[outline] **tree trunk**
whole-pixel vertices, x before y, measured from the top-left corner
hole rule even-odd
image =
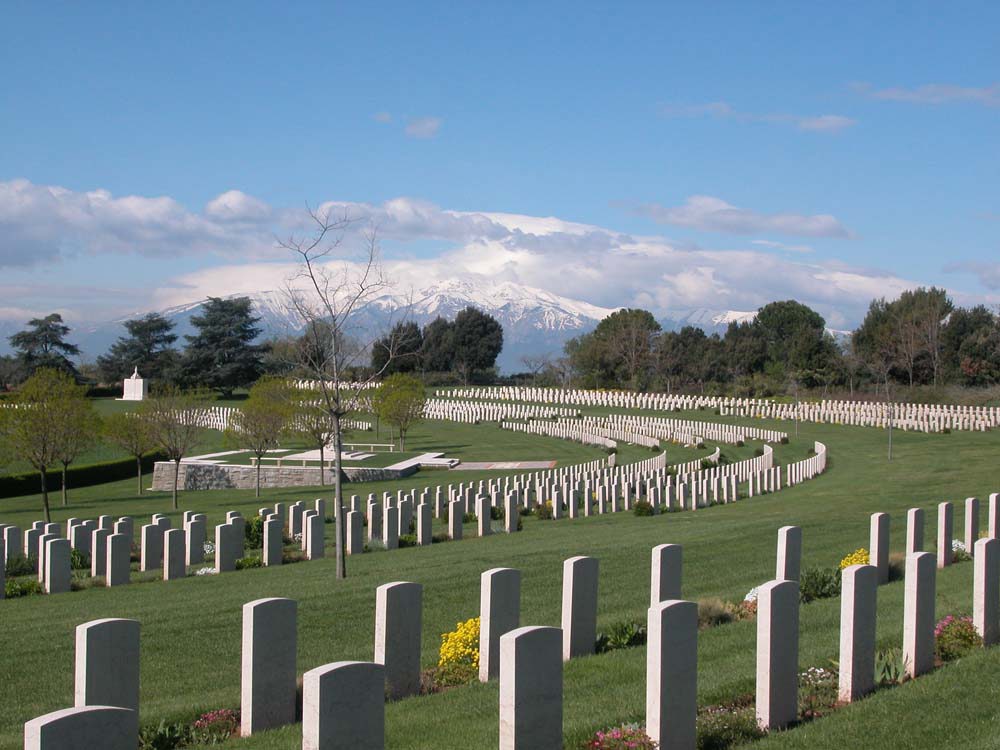
[[[325,486],[325,471],[324,446],[322,442],[319,448],[320,460],[320,482],[321,486]]]
[[[258,498],[260,497],[260,485],[262,456],[258,454],[256,465],[256,474],[255,493],[255,497]]]
[[[51,523],[51,517],[47,484],[47,467],[43,466],[40,469],[40,479],[43,504],[45,519],[47,523]]]
[[[141,496],[143,491],[142,484],[142,469],[141,456],[137,455],[136,457],[137,469],[137,495]]]
[[[63,507],[68,506],[67,489],[67,464],[63,463],[61,471],[61,502]]]
[[[180,459],[174,461],[175,465],[172,492],[172,508],[177,511],[178,508],[178,492],[179,470]]]
[[[334,512],[336,543],[335,549],[336,563],[336,578],[341,579],[346,578],[346,563],[345,546],[346,532],[343,521],[341,469],[341,449],[342,441],[341,418],[339,413],[334,412],[333,416],[334,424],[334,448],[335,452],[334,463],[335,470],[334,475]]]

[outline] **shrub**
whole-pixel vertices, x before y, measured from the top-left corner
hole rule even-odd
[[[598,633],[595,645],[596,652],[600,653],[642,645],[646,643],[647,633],[645,624],[636,620],[627,620],[612,624],[606,631]]]
[[[736,604],[733,609],[733,614],[736,621],[754,620],[757,615],[757,601],[755,600],[745,600]]]
[[[715,463],[710,460],[706,458],[702,458],[700,463],[702,470],[709,470],[715,467]]]
[[[245,537],[246,547],[252,549],[259,549],[263,547],[264,524],[265,520],[262,516],[257,516],[249,520],[245,525]]]
[[[491,520],[502,520],[504,516],[504,509],[500,507],[496,507],[490,506],[490,514]]]
[[[263,567],[263,562],[260,557],[252,556],[249,556],[240,558],[235,561],[235,569],[238,570],[250,569]]]
[[[654,514],[652,504],[644,500],[640,500],[635,503],[633,510],[634,514],[640,517],[653,516]]]
[[[757,457],[761,457],[765,454],[763,448],[756,448],[754,451],[754,456]]]
[[[787,435],[786,436],[782,436],[780,439],[780,444],[785,445],[789,444],[789,439]]]
[[[456,629],[442,634],[442,642],[439,653],[438,668],[458,664],[470,665],[478,670],[479,662],[479,649],[480,617],[475,617],[456,624]]]
[[[195,740],[193,731],[191,727],[182,723],[168,723],[162,719],[158,725],[149,725],[141,728],[139,734],[139,750],[171,750],[190,746]]]
[[[192,725],[193,734],[195,742],[202,744],[218,744],[227,740],[237,734],[240,726],[240,712],[232,709],[218,709],[201,715]]]
[[[708,598],[697,601],[699,628],[706,628],[728,623],[735,619],[734,610],[734,606],[718,598]]]
[[[976,630],[970,617],[956,617],[952,615],[948,615],[937,623],[935,630],[935,653],[940,660],[946,662],[962,657],[977,647],[982,646],[982,640]]]
[[[881,650],[876,653],[875,660],[875,680],[877,686],[888,686],[898,684],[903,681],[904,676],[903,661],[900,649],[893,649]]]
[[[741,439],[736,441],[735,445],[737,446],[735,447],[743,447],[745,446],[745,442]]]
[[[870,557],[867,549],[863,548],[858,548],[858,549],[844,557],[839,564],[839,569],[842,570],[853,565],[865,565],[869,564]]]
[[[70,567],[74,570],[89,570],[91,566],[89,556],[77,549],[72,548],[70,554]]]
[[[750,701],[745,701],[737,704],[709,706],[699,711],[697,719],[697,750],[725,750],[731,747],[744,744],[763,737],[764,733],[758,726],[754,710]]]
[[[8,599],[44,593],[41,585],[37,580],[28,578],[29,579],[7,579],[5,585],[5,598]]]
[[[21,576],[31,575],[35,573],[37,569],[37,560],[33,557],[26,557],[19,553],[15,553],[7,559],[5,567],[5,578],[8,579]]]
[[[841,577],[838,570],[833,568],[821,568],[816,567],[807,569],[800,574],[800,602],[806,603],[819,599],[830,598],[839,596],[841,591]]]
[[[812,667],[799,674],[799,715],[803,720],[818,718],[832,711],[839,700],[838,691],[838,673],[831,670],[817,667]]]
[[[473,513],[463,513],[463,524],[468,523],[473,523],[477,521],[477,516]]]
[[[306,560],[305,552],[301,550],[283,550],[282,555],[282,564],[289,564],[296,563]]]
[[[537,506],[534,511],[536,516],[539,520],[551,520],[553,517],[552,506],[550,501],[546,501],[545,503]]]
[[[596,732],[594,736],[581,745],[581,748],[588,750],[655,750],[658,746],[645,732],[638,724],[627,724],[619,727],[610,728]]]
[[[415,534],[405,534],[398,537],[398,548],[404,548],[413,547],[417,546],[417,540]]]
[[[447,532],[440,532],[432,535],[432,544],[441,543],[450,541],[450,537],[448,536]]]
[[[78,488],[127,479],[134,479],[136,475],[136,463],[133,456],[104,462],[69,467],[67,471],[68,486]],[[0,498],[34,494],[39,492],[40,478],[38,471],[25,474],[11,475],[0,477]],[[143,472],[150,472],[155,462],[166,458],[161,454],[151,453],[142,458]],[[58,487],[61,481],[61,468],[47,472],[48,487]]]
[[[455,687],[469,684],[478,680],[478,666],[462,663],[453,663],[443,666],[439,666],[431,670],[429,674],[431,684],[426,692],[433,692],[442,688]]]
[[[956,563],[959,562],[963,562],[971,560],[971,557],[963,541],[958,539],[952,539],[952,561]]]

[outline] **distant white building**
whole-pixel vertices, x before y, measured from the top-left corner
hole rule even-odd
[[[142,401],[148,396],[148,384],[147,380],[140,377],[136,367],[132,375],[128,378],[124,380],[124,390],[122,400],[133,401]]]

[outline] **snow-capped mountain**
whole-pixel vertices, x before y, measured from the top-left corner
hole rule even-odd
[[[615,310],[560,296],[544,290],[508,282],[476,281],[455,278],[405,293],[394,290],[376,296],[356,313],[356,325],[372,331],[383,331],[397,320],[412,320],[422,327],[439,316],[450,319],[467,306],[472,305],[494,316],[504,328],[504,347],[497,364],[504,373],[525,370],[520,358],[529,355],[549,354],[558,355],[569,338],[591,331],[598,322]],[[282,291],[268,290],[235,296],[250,296],[265,337],[295,334],[301,330],[302,323]],[[77,329],[72,338],[81,348],[86,359],[92,359],[105,351],[124,331],[122,322],[149,312],[142,311],[115,321]],[[180,336],[192,333],[191,317],[198,314],[204,301],[199,300],[157,311],[175,323],[174,332]]]
[[[701,308],[670,311],[659,321],[665,330],[679,330],[687,325],[701,328],[710,334],[718,332],[723,335],[731,322],[744,323],[753,321],[756,316],[756,311],[738,311]]]
[[[354,322],[357,328],[380,333],[399,320],[411,320],[422,327],[439,316],[452,320],[464,307],[472,305],[494,316],[504,328],[504,347],[498,361],[501,371],[508,373],[526,370],[521,358],[532,355],[560,355],[567,339],[592,331],[599,321],[616,310],[561,296],[545,290],[509,282],[463,278],[452,278],[407,292],[392,288],[375,297],[357,313]],[[265,338],[300,333],[303,324],[289,304],[285,291],[265,290],[232,296],[250,296]],[[659,319],[664,330],[678,330],[689,325],[704,329],[708,333],[724,334],[730,322],[751,322],[757,312],[696,308],[669,311]],[[143,310],[116,320],[92,325],[75,325],[69,339],[80,347],[85,360],[92,360],[106,351],[117,338],[124,334],[123,322],[151,311]],[[155,311],[174,322],[180,346],[184,335],[194,333],[191,318],[201,311],[203,299]],[[7,337],[24,326],[11,323],[9,332],[1,329],[0,352],[9,351]],[[830,331],[837,339],[844,338],[844,332]]]

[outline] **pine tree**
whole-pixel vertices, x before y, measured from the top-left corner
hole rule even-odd
[[[230,397],[235,389],[249,386],[259,378],[263,371],[264,346],[252,344],[262,330],[255,324],[261,319],[252,315],[252,301],[246,297],[227,299],[209,297],[200,315],[191,317],[191,322],[198,330],[198,334],[185,336],[188,343],[182,359],[181,372],[182,380],[189,385],[208,387],[217,391],[224,397]]]
[[[69,334],[70,328],[64,324],[61,315],[54,313],[43,318],[33,319],[29,321],[27,330],[15,334],[8,339],[15,350],[21,374],[27,378],[41,368],[58,370],[79,379],[78,371],[68,357],[79,356],[80,352],[78,347],[65,341],[65,337]]]
[[[142,376],[152,379],[165,379],[170,377],[171,371],[176,365],[178,354],[172,345],[178,338],[172,331],[175,324],[157,313],[151,313],[141,318],[125,321],[124,325],[129,335],[119,338],[111,347],[106,355],[98,357],[97,362],[103,380],[107,382],[118,382],[130,376],[136,368]]]

